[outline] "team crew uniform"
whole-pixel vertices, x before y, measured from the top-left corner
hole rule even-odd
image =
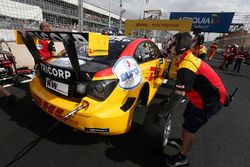
[[[234,72],[237,68],[237,71],[239,74],[241,66],[243,62],[245,59],[245,54],[243,52],[239,51],[237,51],[235,55],[235,61],[234,70],[233,68]]]
[[[202,45],[196,46],[195,46],[190,49],[193,54],[197,57],[203,60],[205,59],[207,52],[205,46],[201,44]]]
[[[212,60],[215,54],[218,47],[217,44],[212,44],[210,48],[209,54],[208,58],[209,56],[209,60]]]
[[[224,67],[227,61],[230,54],[230,47],[227,47],[223,53],[223,59],[224,57],[223,61],[220,66],[220,69],[223,69],[224,71],[225,67]]]
[[[189,101],[188,105],[187,105],[183,115],[186,121],[183,124],[184,129],[188,130],[189,132],[194,133],[202,126],[206,123],[208,119],[218,111],[223,105],[226,99],[227,92],[221,80],[211,67],[203,61],[194,56],[190,51],[186,51],[182,56],[179,65],[178,63],[177,81],[177,85],[184,85],[185,87],[186,96],[188,97]]]
[[[38,43],[38,44],[37,48],[42,59],[46,59],[51,57],[53,55],[52,52],[57,50],[55,49],[54,45],[54,42],[52,41],[43,40],[39,40]]]

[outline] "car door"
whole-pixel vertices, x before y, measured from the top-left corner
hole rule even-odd
[[[148,101],[151,101],[157,90],[157,89],[161,84],[163,80],[165,72],[167,68],[167,62],[166,62],[157,46],[152,42],[150,41],[145,41],[141,43],[140,43],[135,51],[134,57],[137,61],[142,72],[142,75],[143,83],[148,83],[150,88]]]

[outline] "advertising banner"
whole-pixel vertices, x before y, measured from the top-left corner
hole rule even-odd
[[[229,31],[229,28],[233,18],[234,14],[234,12],[216,13],[209,13],[181,12],[171,12],[170,15],[170,20],[174,19],[175,20],[191,20],[192,22],[192,31],[199,29],[203,32],[208,32],[225,33]]]
[[[191,31],[192,23],[192,21],[188,20],[126,20],[125,25],[125,35],[131,35],[132,31],[141,29],[142,30],[155,30],[170,31],[174,31],[187,32]]]

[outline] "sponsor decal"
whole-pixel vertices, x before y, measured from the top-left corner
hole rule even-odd
[[[89,61],[92,61],[93,59],[93,57],[80,56],[79,54],[78,59]]]
[[[150,73],[149,77],[145,77],[145,79],[149,80],[147,81],[152,81],[156,79],[161,77],[163,73],[163,70],[159,67],[161,66],[156,66],[158,67],[150,67]]]
[[[125,36],[126,36],[130,34],[131,36],[133,29],[153,30],[158,30],[169,31],[167,30],[174,31],[189,32],[191,29],[192,25],[192,21],[188,20],[180,20],[174,19],[176,20],[126,20],[125,25]]]
[[[68,92],[69,88],[68,84],[66,84],[52,80],[48,78],[46,78],[46,87],[57,92],[62,94],[66,96],[68,96]]]
[[[178,19],[183,20],[192,20],[193,23],[198,24],[215,24],[219,22],[219,19],[220,21],[219,15],[215,14],[213,14],[209,17],[181,17]]]
[[[57,117],[61,119],[63,118],[63,114],[64,110],[60,108],[58,108],[55,106],[47,102],[42,100],[41,98],[34,94],[33,93],[33,98],[37,105],[38,105],[44,110],[51,114],[53,114]]]
[[[79,55],[78,57],[77,55],[78,59],[79,59],[87,61],[91,61],[95,58],[91,57],[88,57]]]
[[[126,56],[117,60],[117,61],[113,67],[113,72],[119,80],[119,85],[122,89],[129,90],[136,88],[141,82],[142,80],[142,74],[138,64],[137,64],[136,60],[131,57],[127,56]]]
[[[38,96],[37,95],[33,93],[32,96],[34,100],[35,103],[45,111],[46,111],[50,114],[55,116],[55,117],[59,119],[63,119],[65,114],[64,115],[65,110],[62,109],[57,107],[56,106],[45,101],[43,101],[43,99]],[[75,125],[76,127],[79,123],[77,121],[70,119],[68,120],[66,120],[70,123]]]
[[[220,21],[220,17],[219,14],[218,14],[214,13],[216,14],[211,14],[211,24],[216,24]]]
[[[202,32],[228,32],[228,30],[231,24],[234,14],[233,12],[212,13],[207,13],[193,12],[171,12],[170,15],[170,21],[171,19],[178,20],[191,20],[192,22],[192,30],[198,29],[202,29]]]
[[[85,127],[84,130],[84,131],[89,132],[94,132],[92,133],[101,132],[109,132],[109,128],[89,128]]]
[[[71,72],[67,70],[64,70],[52,67],[42,63],[40,63],[41,71],[51,76],[52,76],[63,79],[69,79],[71,76]]]

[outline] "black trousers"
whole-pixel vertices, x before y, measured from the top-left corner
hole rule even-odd
[[[243,62],[243,59],[236,58],[238,59],[235,60],[234,71],[237,70],[237,72],[240,72],[240,69]]]
[[[233,63],[234,58],[229,56],[227,60],[227,63],[225,65],[226,69],[228,69],[229,65]]]

